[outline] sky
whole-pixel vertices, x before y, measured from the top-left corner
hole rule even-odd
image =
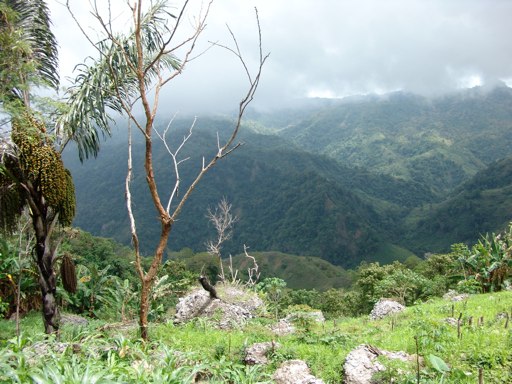
[[[214,0],[207,26],[197,47],[201,53],[213,41],[227,45],[231,43],[226,23],[235,34],[248,66],[254,70],[258,54],[258,35],[254,8],[257,7],[261,25],[264,53],[270,53],[253,106],[262,110],[285,107],[292,101],[310,97],[340,98],[353,95],[380,94],[400,90],[431,96],[479,85],[491,85],[502,80],[512,85],[512,1],[506,0]],[[201,113],[235,109],[247,86],[246,78],[238,59],[222,48],[213,47],[193,61],[178,78],[166,87],[161,105],[167,112]],[[60,0],[48,0],[55,32],[60,48],[60,67],[64,86],[66,77],[73,77],[73,67],[94,52],[82,36]],[[95,36],[88,0],[69,0],[72,8],[88,32]],[[130,18],[119,9],[127,0],[112,0],[118,29],[126,29]],[[192,11],[187,17],[188,24],[197,14],[200,1],[192,0]],[[170,4],[182,4],[171,0]]]

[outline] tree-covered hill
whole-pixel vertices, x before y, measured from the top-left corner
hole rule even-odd
[[[433,200],[433,196],[427,188],[385,175],[375,175],[362,169],[349,169],[326,157],[302,152],[278,137],[247,132],[242,137],[244,145],[223,161],[206,176],[190,199],[174,229],[169,246],[176,251],[187,246],[196,251],[204,250],[206,241],[216,235],[206,219],[207,208],[213,208],[224,196],[228,199],[239,219],[232,240],[225,245],[225,252],[237,254],[245,243],[258,251],[279,251],[293,254],[318,256],[337,264],[348,267],[358,265],[361,260],[380,258],[374,254],[377,250],[388,249],[388,234],[393,232],[406,207],[410,208]],[[71,152],[66,155],[66,162],[74,177],[77,193],[77,216],[74,224],[96,235],[114,238],[126,244],[130,241],[124,194],[124,181],[126,173],[126,144],[117,138],[106,142],[98,158],[80,165]],[[149,208],[148,197],[140,172],[136,168],[132,191],[138,220],[137,225],[146,252],[150,253],[161,228],[154,225],[155,212]],[[201,156],[215,149],[215,131],[221,131],[227,120],[205,120],[206,127],[197,131],[190,144],[191,151],[182,155],[191,158],[184,164],[181,174],[184,184],[189,181],[193,171],[201,165]],[[173,174],[168,153],[162,147],[156,154],[156,173],[162,183],[161,193],[170,191]],[[141,156],[140,144],[134,144],[134,160]]]
[[[225,244],[224,255],[240,253],[244,243],[256,251],[278,251],[292,254],[318,256],[343,267],[353,267],[363,260],[382,261],[407,258],[410,249],[420,255],[425,252],[444,251],[455,242],[475,242],[480,233],[501,230],[510,219],[507,187],[489,187],[490,183],[507,181],[507,167],[492,163],[512,153],[512,89],[502,86],[492,90],[475,89],[436,99],[430,99],[403,93],[335,101],[316,100],[302,109],[260,114],[253,112],[240,137],[244,145],[218,164],[198,186],[173,230],[169,247],[175,251],[188,246],[196,252],[205,250],[205,242],[216,236],[205,215],[225,196],[239,218],[232,239]],[[65,162],[72,172],[77,189],[77,216],[74,224],[98,236],[111,237],[128,245],[130,240],[124,195],[127,147],[124,134],[120,133],[105,143],[98,158],[80,165],[73,153],[65,153]],[[181,176],[185,185],[201,165],[201,157],[216,152],[217,132],[222,136],[231,122],[225,118],[201,118],[196,125],[196,130],[180,158],[190,158],[182,164]],[[134,173],[133,190],[138,229],[145,253],[152,253],[159,229],[154,223],[156,214],[150,206],[141,168]],[[161,143],[156,142],[156,172],[161,194],[169,193],[175,176],[169,155]],[[177,148],[191,120],[178,120],[173,123],[170,147]],[[143,152],[139,143],[134,144],[134,161],[140,160]],[[160,132],[168,122],[161,121]]]
[[[330,156],[349,166],[360,166],[375,172],[389,174],[430,186],[431,190],[441,197],[490,163],[512,153],[512,137],[510,133],[512,126],[512,89],[503,85],[491,90],[476,88],[447,96],[431,99],[400,92],[382,96],[342,99],[336,104],[330,103],[305,117],[296,117],[290,114],[290,119],[275,129],[276,133],[309,151]]]
[[[480,235],[490,232],[498,232],[504,229],[512,219],[512,156],[492,163],[489,167],[479,172],[471,179],[455,190],[446,201],[439,204],[416,209],[405,222],[406,227],[410,228],[410,237],[406,243],[419,252],[447,250],[451,244],[458,242],[471,243],[476,241]]]
[[[356,274],[353,270],[346,270],[340,266],[336,266],[318,257],[293,255],[275,251],[261,252],[254,252],[248,250],[250,256],[254,257],[257,267],[257,272],[253,271],[253,280],[262,281],[267,278],[279,278],[285,280],[289,289],[315,289],[319,291],[325,291],[332,288],[343,288],[348,289],[354,282]],[[171,263],[176,261],[184,263],[187,268],[198,276],[202,273],[208,276],[211,281],[218,281],[221,272],[217,258],[205,252],[194,253],[191,249],[185,248],[177,252],[172,252],[168,255]],[[248,269],[256,267],[252,259],[243,253],[223,259],[223,266],[227,282],[234,278],[244,282],[249,280]]]

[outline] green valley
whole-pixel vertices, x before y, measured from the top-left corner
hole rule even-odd
[[[305,256],[317,256],[338,265],[351,268],[365,260],[387,262],[404,259],[413,254],[422,257],[424,253],[446,251],[455,242],[475,242],[484,232],[498,232],[510,221],[510,187],[511,169],[498,160],[512,153],[512,139],[509,134],[512,127],[512,89],[501,86],[491,91],[474,89],[436,99],[429,99],[402,93],[337,101],[315,101],[309,108],[256,114],[246,124],[240,138],[243,145],[208,175],[185,207],[183,216],[175,226],[169,248],[175,251],[188,247],[197,252],[203,251],[205,242],[215,234],[205,217],[208,208],[214,206],[224,197],[231,203],[239,219],[232,239],[225,244],[224,255],[241,253],[243,243],[260,252],[274,251]],[[77,192],[77,216],[73,224],[96,235],[113,238],[126,244],[131,241],[124,199],[124,180],[126,172],[126,145],[122,140],[123,123],[119,122],[114,138],[105,142],[97,159],[80,164],[72,152],[65,154],[65,159],[73,174]],[[216,133],[223,135],[230,120],[222,117],[210,118],[198,119],[195,133],[189,144],[193,151],[184,152],[181,176],[185,185],[200,164],[202,156],[215,152]],[[175,177],[168,154],[159,141],[155,143],[161,148],[156,152],[157,176],[162,184],[162,191],[169,193]],[[141,236],[156,241],[158,229],[150,226],[156,212],[142,204],[136,203],[136,212]],[[133,184],[134,201],[142,202],[147,194],[141,171],[136,169]],[[174,122],[173,132],[184,132],[192,120],[182,119]],[[140,144],[135,144],[134,157],[141,157]],[[152,253],[151,244],[143,252]],[[161,120],[160,129],[167,123]]]

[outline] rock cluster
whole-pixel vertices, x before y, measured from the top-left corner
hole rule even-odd
[[[216,287],[220,299],[212,299],[207,291],[200,289],[196,289],[186,296],[180,299],[176,307],[176,312],[174,320],[175,325],[185,323],[195,318],[200,317],[206,318],[212,321],[218,328],[223,329],[238,328],[244,325],[247,319],[254,317],[257,310],[263,306],[263,301],[254,293],[239,287],[223,285]]]
[[[406,307],[395,301],[388,299],[380,299],[374,306],[369,316],[371,320],[375,320],[380,319],[392,314],[402,312]]]
[[[198,317],[204,317],[215,323],[219,328],[224,329],[242,326],[247,319],[254,317],[263,306],[263,302],[256,294],[241,287],[221,285],[216,287],[220,299],[211,298],[208,292],[199,288],[194,290],[185,297],[181,299],[176,307],[175,324],[184,323]],[[375,373],[385,370],[385,366],[376,359],[380,356],[384,356],[389,359],[399,359],[403,361],[413,361],[416,357],[408,355],[404,352],[392,352],[380,350],[369,345],[361,345],[348,354],[343,367],[345,384],[370,384]],[[272,380],[277,384],[324,384],[322,380],[314,376],[305,362],[301,360],[290,360],[282,363],[272,376]],[[269,353],[279,348],[279,344],[274,341],[253,344],[245,350],[244,362],[248,365],[269,364]],[[387,299],[381,299],[375,305],[370,315],[370,319],[379,319],[394,313],[398,313],[404,310],[404,306],[395,301]],[[271,327],[272,332],[278,335],[284,335],[296,332],[293,323],[298,315],[303,317],[306,313],[291,314]],[[320,322],[324,321],[322,312],[306,312],[312,320]]]

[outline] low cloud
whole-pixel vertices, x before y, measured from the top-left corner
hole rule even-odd
[[[273,107],[286,104],[289,99],[316,96],[342,97],[349,95],[391,91],[399,89],[427,95],[435,95],[462,87],[489,83],[512,78],[512,25],[508,17],[512,14],[512,2],[503,0],[488,2],[473,0],[392,0],[388,1],[372,0],[279,0],[224,0],[215,2],[200,48],[205,48],[210,40],[231,43],[226,22],[236,35],[249,65],[254,65],[258,55],[257,34],[254,7],[258,8],[262,30],[264,50],[271,53],[263,75],[254,106]],[[245,89],[244,73],[236,58],[220,48],[214,48],[193,62],[177,81],[167,87],[163,107],[171,112],[178,110],[186,112],[218,111],[235,108]],[[73,66],[84,57],[84,50],[76,44],[78,33],[70,26],[71,20],[67,14],[54,5],[52,9],[57,36],[61,47],[63,71],[68,76]]]

